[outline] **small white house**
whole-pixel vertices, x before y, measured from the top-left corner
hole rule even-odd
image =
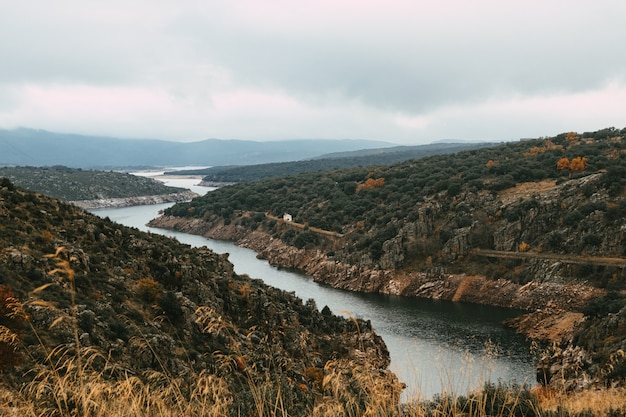
[[[292,222],[293,220],[292,215],[287,213],[286,212],[283,216],[283,220],[287,222]]]

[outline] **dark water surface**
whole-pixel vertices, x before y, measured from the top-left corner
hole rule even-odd
[[[268,284],[292,292],[304,300],[313,298],[320,309],[326,305],[335,313],[370,320],[377,333],[383,337],[390,351],[392,360],[391,368],[407,386],[403,399],[428,398],[441,391],[463,393],[481,386],[486,380],[534,384],[534,367],[529,345],[524,339],[501,325],[502,320],[518,315],[519,311],[479,305],[374,294],[363,294],[335,289],[313,282],[312,278],[296,272],[278,269],[269,265],[267,261],[257,259],[254,252],[227,242],[162,229],[148,228],[145,224],[170,204],[112,209],[93,210],[95,214],[128,226],[174,237],[181,242],[197,247],[206,246],[218,253],[228,253],[237,273],[261,279]]]

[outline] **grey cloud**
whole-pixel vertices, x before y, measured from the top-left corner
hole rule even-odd
[[[296,33],[289,37],[256,32],[252,28],[225,26],[213,21],[209,30],[191,26],[186,29],[198,32],[193,37],[200,41],[196,46],[202,53],[230,69],[239,80],[253,84],[264,83],[313,99],[335,94],[362,101],[372,106],[417,112],[430,110],[449,103],[468,103],[480,101],[494,95],[519,94],[529,95],[562,92],[577,92],[600,87],[613,77],[626,72],[626,56],[619,53],[625,29],[607,24],[603,16],[581,16],[579,21],[586,19],[586,25],[572,28],[555,16],[551,27],[542,27],[545,17],[538,22],[514,21],[489,27],[490,21],[469,22],[464,27],[439,29],[429,35],[415,31],[421,37],[401,38],[383,31],[376,33],[325,33],[322,26],[319,34]]]

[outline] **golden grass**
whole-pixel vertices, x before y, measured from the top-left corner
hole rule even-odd
[[[242,398],[224,378],[204,371],[196,374],[178,378],[163,372],[149,371],[139,375],[116,367],[107,356],[95,349],[80,346],[79,339],[75,334],[75,343],[65,348],[40,346],[47,358],[28,374],[30,382],[19,389],[0,383],[0,417],[214,417],[247,415],[258,417],[285,417],[290,415],[289,394],[282,391],[276,375],[255,376],[249,372],[243,356],[225,357],[225,364],[231,369],[237,368],[247,376],[250,395]],[[323,370],[313,374],[321,385],[322,394],[318,394],[313,405],[297,416],[328,417],[474,417],[531,415],[541,417],[547,413],[573,416],[584,412],[596,416],[616,416],[615,409],[626,413],[626,389],[591,391],[567,395],[544,389],[486,384],[480,389],[463,396],[444,393],[434,400],[413,399],[407,404],[400,404],[400,383],[386,371],[375,369],[350,360],[339,359],[327,362]],[[232,332],[232,325],[226,322],[211,308],[197,310],[198,322],[204,332],[217,335]],[[71,283],[73,277],[68,266],[58,261],[59,250],[54,256],[58,268],[54,272],[64,274]],[[519,409],[525,410],[530,414],[518,414]],[[487,347],[485,359],[492,354]],[[77,334],[76,320],[71,320]],[[301,384],[300,389],[306,390],[308,386]],[[71,318],[77,314],[74,307]]]
[[[34,375],[31,383],[18,392],[5,386],[0,386],[0,416],[40,417],[47,416],[69,417],[73,416],[96,417],[216,417],[238,415],[237,393],[232,392],[227,382],[216,375],[202,372],[194,377],[192,383],[156,371],[140,376],[127,374],[121,378],[110,379],[102,369],[108,369],[106,359],[93,350],[82,353],[82,369],[78,369],[78,362],[70,353],[57,351],[54,359],[50,358],[55,368],[43,367]],[[370,371],[347,362],[335,361],[326,365],[324,381],[325,395],[304,415],[315,417],[349,417],[354,416],[421,417],[430,416],[467,417],[508,416],[517,415],[512,410],[519,406],[537,417],[568,415],[616,416],[614,409],[626,412],[626,389],[610,389],[598,391],[587,391],[568,395],[544,389],[504,388],[495,395],[493,389],[481,390],[462,396],[442,394],[437,400],[430,401],[415,399],[408,404],[400,405],[396,398],[390,401],[389,390],[394,388],[382,384],[370,383],[376,379]],[[288,415],[280,389],[275,390],[269,377],[260,383],[250,381],[254,404],[254,416],[272,417]],[[359,396],[346,389],[346,383],[353,375],[358,383],[366,386],[365,395]]]
[[[571,414],[582,413],[590,410],[594,416],[608,416],[611,410],[619,410],[626,406],[626,388],[613,388],[598,390],[589,390],[572,393],[561,393],[542,388],[536,388],[534,391],[542,410],[549,411],[565,410]],[[625,408],[622,412],[626,412]]]

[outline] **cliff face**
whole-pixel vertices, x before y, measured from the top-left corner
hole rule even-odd
[[[564,310],[577,310],[606,292],[586,285],[534,281],[524,284],[519,284],[503,279],[489,280],[479,275],[453,274],[442,272],[406,272],[389,269],[375,269],[364,266],[353,265],[330,258],[319,249],[299,249],[260,231],[251,231],[243,227],[222,224],[212,225],[201,220],[167,216],[162,216],[151,221],[149,226],[164,228],[202,235],[210,238],[235,241],[237,245],[257,251],[259,258],[266,259],[274,266],[299,270],[312,277],[315,281],[324,283],[336,288],[361,292],[378,292],[386,294],[470,302],[532,311],[550,306]]]

